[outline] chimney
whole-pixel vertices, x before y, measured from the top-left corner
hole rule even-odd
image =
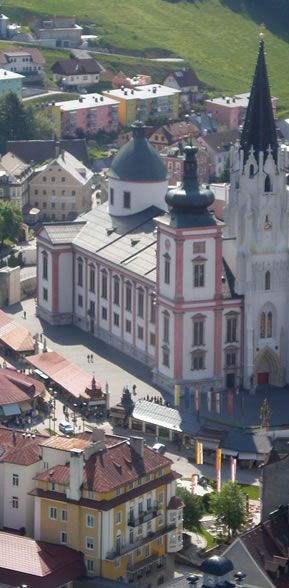
[[[142,459],[144,455],[144,439],[143,437],[131,436],[130,439],[130,446]]]
[[[67,498],[74,500],[79,501],[81,496],[81,488],[83,481],[83,467],[84,463],[83,454],[83,450],[74,448],[70,453],[70,462],[69,483],[69,487],[67,490]]]
[[[103,429],[95,428],[94,428],[92,432],[92,443],[85,450],[84,457],[86,462],[92,455],[96,453],[105,449],[105,434]]]

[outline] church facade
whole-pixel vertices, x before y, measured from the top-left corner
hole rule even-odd
[[[109,172],[109,201],[71,223],[54,223],[43,226],[37,239],[37,315],[52,324],[74,324],[151,367],[157,384],[172,391],[176,385],[202,390],[239,387],[242,383],[246,387],[265,382],[281,385],[288,381],[287,369],[288,337],[286,309],[288,286],[288,199],[281,152],[278,147],[265,62],[264,44],[261,40],[248,109],[240,143],[231,150],[231,190],[223,224],[209,210],[215,197],[212,192],[199,186],[197,178],[196,149],[187,147],[183,183],[173,190],[167,190],[166,171],[159,156],[145,138],[142,122],[135,123],[131,140],[119,150]]]

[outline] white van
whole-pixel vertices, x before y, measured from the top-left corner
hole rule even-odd
[[[72,425],[66,421],[61,421],[58,426],[59,430],[60,431],[67,435],[71,435],[74,434],[74,429]]]

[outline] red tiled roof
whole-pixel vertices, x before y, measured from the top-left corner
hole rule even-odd
[[[178,70],[171,72],[180,87],[198,86],[199,85],[199,81],[196,74],[195,74],[194,70],[190,69],[184,69]]]
[[[83,398],[88,399],[91,397],[85,391],[91,389],[92,379],[91,381],[91,376],[72,363],[67,360],[54,351],[26,357],[27,361],[36,368],[39,369],[60,386],[76,398]],[[96,389],[100,390],[101,386],[100,383],[96,381],[95,383]]]
[[[159,454],[149,447],[144,446],[144,458],[139,457],[136,452],[132,449],[129,443],[125,440],[118,443],[94,454],[85,462],[83,482],[83,488],[97,492],[107,492],[120,486],[138,479],[138,478],[153,472],[172,463],[169,459]],[[35,480],[50,480],[56,483],[63,484],[68,483],[69,477],[69,466],[57,466],[36,476]],[[52,475],[49,473],[53,471]]]
[[[61,545],[56,545],[44,542],[38,542],[29,538],[2,532],[0,532],[0,582],[13,586],[27,584],[31,588],[52,588],[68,582],[79,577],[84,571],[83,553]]]
[[[144,493],[152,491],[162,485],[167,484],[181,477],[181,475],[174,471],[171,472],[161,477],[144,484],[125,493],[108,500],[101,500],[99,501],[86,498],[81,498],[79,502],[80,505],[90,508],[107,511],[128,501],[140,496]],[[66,494],[52,491],[46,491],[39,488],[35,488],[29,493],[30,495],[62,502],[77,503],[73,500],[67,499]],[[35,479],[39,479],[37,476]]]
[[[11,368],[2,368],[0,371],[0,405],[4,405],[16,403],[20,403],[26,401],[30,401],[39,396],[45,393],[45,386],[40,382]]]
[[[101,68],[95,59],[91,58],[86,59],[63,59],[55,62],[51,68],[51,72],[62,75],[74,75],[93,74],[97,74],[101,72]]]
[[[4,427],[0,427],[0,462],[12,463],[14,464],[28,466],[40,460],[40,450],[39,446],[46,438],[44,435],[28,435],[19,431],[12,430]]]
[[[40,65],[44,64],[46,60],[45,59],[38,49],[34,48],[20,48],[19,47],[15,48],[3,49],[0,53],[1,63],[2,63],[6,62],[5,57],[5,56],[9,57],[25,55],[29,54],[32,58],[33,59],[33,63]],[[4,60],[3,62],[3,58],[4,56]]]

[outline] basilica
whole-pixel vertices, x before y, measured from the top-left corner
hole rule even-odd
[[[155,383],[172,392],[177,384],[184,388],[201,390],[244,387],[249,388],[261,383],[283,386],[288,380],[288,197],[284,167],[284,155],[278,145],[265,60],[264,41],[261,39],[246,117],[239,143],[232,148],[230,159],[231,178],[229,199],[226,205],[224,222],[217,219],[211,210],[214,196],[210,188],[198,185],[196,148],[187,146],[183,182],[173,189],[168,190],[166,171],[158,154],[146,139],[143,124],[138,121],[133,125],[133,137],[116,155],[109,171],[108,201],[72,222],[46,224],[40,229],[37,242],[37,315],[53,325],[73,324],[111,345],[119,349],[151,367]]]

